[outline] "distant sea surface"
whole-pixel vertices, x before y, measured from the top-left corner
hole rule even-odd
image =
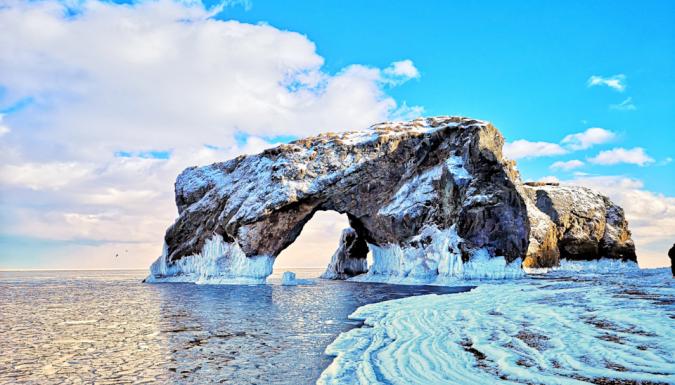
[[[468,291],[470,287],[401,286],[316,280],[314,285],[284,286],[277,285],[284,270],[295,271],[299,279],[317,277],[323,269],[284,269],[273,272],[269,285],[247,286],[176,284],[143,284],[146,270],[112,271],[42,271],[0,272],[0,384],[100,383],[105,384],[147,383],[312,384],[334,358],[324,354],[324,349],[340,333],[361,325],[347,318],[356,308],[365,304],[416,295]]]

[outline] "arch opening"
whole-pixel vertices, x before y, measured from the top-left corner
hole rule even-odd
[[[274,266],[274,276],[278,275],[286,271],[293,271],[306,278],[317,277],[329,269],[337,252],[343,247],[344,239],[343,231],[352,228],[347,214],[341,214],[332,210],[317,210],[303,226],[296,239],[276,256]],[[369,266],[372,257],[364,240],[358,253],[363,253],[365,246],[366,259],[365,266]]]

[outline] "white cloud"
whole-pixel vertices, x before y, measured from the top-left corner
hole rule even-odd
[[[534,142],[522,139],[504,144],[504,152],[506,156],[512,159],[523,159],[547,156],[552,156],[565,154],[571,151],[587,149],[594,145],[606,143],[614,139],[616,136],[613,132],[602,128],[593,127],[582,132],[568,135],[564,137],[560,144],[549,142]]]
[[[10,185],[27,187],[33,190],[57,190],[75,181],[90,176],[92,169],[91,165],[68,162],[56,162],[52,163],[25,163],[17,165],[4,165],[0,166],[0,177],[3,184]]]
[[[614,139],[616,136],[613,132],[602,128],[595,127],[589,128],[583,132],[568,135],[564,137],[561,143],[565,145],[572,150],[581,150],[589,148],[594,145],[606,143]]]
[[[575,159],[567,161],[558,161],[553,163],[550,167],[550,169],[554,170],[558,170],[569,171],[583,166],[585,162]]]
[[[421,114],[421,107],[397,103],[385,90],[420,75],[412,60],[401,60],[384,69],[355,64],[332,74],[322,69],[324,59],[317,53],[315,44],[306,36],[263,24],[256,25],[210,18],[214,12],[195,2],[143,1],[132,5],[90,0],[78,3],[77,15],[70,15],[62,3],[49,0],[37,2],[7,2],[0,9],[0,83],[4,90],[0,105],[7,106],[29,98],[34,102],[11,114],[12,135],[0,154],[0,183],[1,205],[0,232],[13,236],[35,236],[62,241],[81,239],[134,244],[136,252],[154,250],[153,255],[137,255],[133,267],[147,266],[159,253],[164,231],[176,215],[173,199],[173,180],[184,167],[225,160],[243,153],[257,152],[273,144],[279,136],[303,136],[325,131],[341,131],[360,128],[394,117],[404,117]],[[119,151],[135,154],[158,150],[171,152],[170,159],[114,156]],[[111,250],[108,244],[100,246],[106,254]],[[330,241],[329,250],[336,246],[337,239]]]
[[[394,79],[399,79],[403,81],[420,77],[420,73],[411,60],[407,59],[406,60],[394,62],[388,67],[383,70],[384,74]]]
[[[623,208],[635,241],[639,264],[645,267],[665,266],[669,264],[667,252],[675,239],[675,197],[665,195],[645,190],[642,181],[618,176],[579,177],[566,183],[586,186],[594,189],[608,196],[617,204]]]
[[[597,75],[593,75],[588,79],[587,84],[588,87],[599,86],[606,86],[620,92],[624,91],[626,87],[625,81],[626,77],[623,73],[609,77],[605,77]]]
[[[635,105],[632,100],[632,96],[625,99],[620,103],[610,105],[610,109],[626,111],[632,111],[638,109]]]
[[[132,6],[86,0],[79,15],[69,18],[61,4],[52,1],[11,3],[0,10],[0,82],[7,90],[6,101],[30,97],[40,102],[41,109],[37,117],[27,113],[13,117],[14,127],[29,126],[42,131],[38,145],[48,148],[55,141],[60,141],[69,155],[88,157],[120,150],[164,149],[206,144],[227,145],[228,133],[238,130],[258,136],[275,136],[281,134],[305,135],[319,131],[341,131],[364,127],[387,118],[397,108],[397,102],[383,92],[382,85],[407,80],[417,72],[412,62],[406,60],[394,63],[386,70],[358,65],[348,66],[333,76],[322,71],[323,58],[317,54],[315,45],[306,36],[268,26],[210,19],[210,13],[201,6],[162,0],[143,2]],[[183,135],[189,127],[191,135]]]
[[[544,142],[533,142],[523,139],[505,143],[503,150],[505,155],[509,158],[514,160],[548,156],[561,155],[567,153],[565,149],[556,143]]]
[[[339,238],[343,229],[349,227],[348,219],[346,215],[331,211],[319,211],[312,218],[303,228],[301,233],[294,243],[280,253],[278,257],[278,261],[274,266],[283,267],[308,267],[325,268],[330,261],[332,255],[339,245]]]
[[[619,148],[615,148],[610,150],[602,151],[594,157],[587,159],[592,163],[603,165],[611,165],[623,163],[630,164],[635,164],[641,166],[654,162],[654,159],[648,156],[645,152],[643,148],[636,147],[631,149]]]
[[[9,127],[3,123],[4,114],[0,113],[0,138],[11,131]]]

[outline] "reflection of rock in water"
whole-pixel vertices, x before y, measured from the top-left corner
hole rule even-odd
[[[315,284],[292,289],[278,285],[239,286],[235,285],[157,285],[163,292],[162,313],[168,335],[168,347],[171,353],[168,367],[172,369],[173,382],[208,383],[222,381],[239,384],[286,383],[290,377],[297,384],[313,384],[332,359],[324,354],[325,347],[341,332],[360,326],[360,322],[349,321],[346,317],[359,306],[377,301],[430,293],[446,293],[466,289],[457,288],[393,286],[317,280]]]

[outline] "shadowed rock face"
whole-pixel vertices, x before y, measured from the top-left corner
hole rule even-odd
[[[222,281],[243,278],[258,282],[270,274],[274,258],[297,238],[306,222],[319,210],[331,210],[347,214],[352,228],[343,235],[340,247],[329,269],[340,279],[362,272],[358,261],[365,256],[363,244],[369,245],[379,271],[402,276],[463,275],[463,266],[478,255],[480,260],[500,258],[507,264],[528,257],[533,266],[552,266],[558,263],[558,238],[567,254],[585,249],[585,242],[573,247],[573,240],[582,238],[575,233],[566,238],[560,236],[560,227],[551,210],[541,213],[538,199],[533,199],[521,182],[512,162],[502,158],[503,136],[488,122],[458,117],[435,117],[400,123],[381,123],[365,131],[336,134],[328,133],[282,145],[252,156],[242,156],[226,162],[186,169],[177,178],[175,189],[179,217],[166,233],[164,254],[152,266],[150,280]],[[624,250],[622,244],[605,240],[598,252]],[[476,272],[475,263],[469,270]]]
[[[338,248],[333,255],[329,264],[326,270],[321,276],[321,278],[330,279],[344,279],[355,276],[360,274],[367,273],[367,254],[369,250],[366,241],[358,236],[357,232],[351,228],[347,228],[342,231]]]
[[[606,257],[636,261],[635,247],[628,229],[623,210],[606,197],[584,187],[574,186],[541,185],[537,186],[525,186],[529,196],[535,203],[538,209],[550,217],[555,224],[557,245],[560,253],[560,258],[574,260],[590,260]]]

